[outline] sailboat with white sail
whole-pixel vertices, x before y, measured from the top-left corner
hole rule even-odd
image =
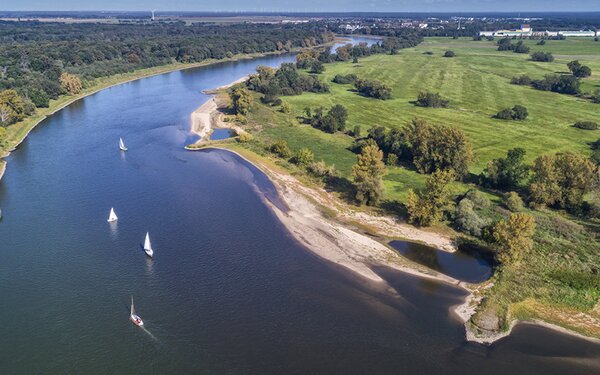
[[[118,220],[118,218],[114,210],[115,209],[111,207],[111,208],[107,222],[114,222]]]
[[[149,235],[149,234],[147,231],[143,248],[147,255],[152,258],[153,256],[153,251],[150,240]]]
[[[119,141],[119,147],[121,151],[126,151],[128,150],[124,143],[123,139],[120,136]]]
[[[135,314],[133,299],[133,297],[131,297],[131,304],[130,315],[130,319],[132,322],[134,324],[138,326],[143,326],[144,324],[142,320],[139,316]]]

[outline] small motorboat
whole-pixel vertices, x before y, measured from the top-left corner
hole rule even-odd
[[[111,208],[107,222],[114,222],[118,220],[118,218],[114,210],[114,208]]]
[[[150,240],[149,235],[149,234],[147,231],[143,248],[147,255],[151,258],[153,257],[153,251]]]
[[[138,326],[143,326],[144,324],[142,320],[139,316],[135,314],[133,299],[133,297],[131,297],[131,302],[130,319],[132,322],[134,324]]]
[[[119,147],[121,151],[128,151],[127,147],[126,147],[122,138],[119,138]]]

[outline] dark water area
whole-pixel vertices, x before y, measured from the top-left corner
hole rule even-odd
[[[465,373],[587,374],[600,371],[600,346],[534,326],[518,326],[513,335],[490,347],[465,343],[463,327],[450,310],[464,299],[464,291],[444,284],[409,276],[383,268],[376,270],[390,285],[371,284],[313,255],[294,240],[264,203],[263,197],[277,203],[276,191],[263,173],[237,156],[223,151],[188,152],[183,149],[189,136],[189,114],[209,97],[200,91],[226,84],[253,71],[257,65],[277,65],[293,58],[289,56],[275,56],[179,71],[115,86],[81,100],[45,120],[8,159],[8,169],[0,184],[0,204],[4,217],[0,224],[0,374],[74,373],[95,374],[164,374],[409,373],[432,374]],[[133,294],[138,314],[146,321],[144,330],[134,326],[128,320],[128,303]],[[151,261],[139,247],[149,230],[155,254]],[[111,206],[120,218],[112,225],[106,222]],[[118,137],[125,139],[129,152],[118,151]]]
[[[396,240],[389,242],[389,245],[405,257],[411,260],[452,277],[462,281],[473,283],[479,283],[488,279],[492,276],[493,270],[489,257],[476,252],[468,252],[462,249],[452,253],[437,249],[421,244],[412,242]]]
[[[209,138],[212,140],[222,140],[230,138],[236,135],[234,130],[223,128],[215,128],[217,129],[213,129],[213,131]]]

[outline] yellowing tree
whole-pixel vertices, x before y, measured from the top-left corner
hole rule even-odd
[[[66,92],[72,95],[75,95],[80,93],[82,89],[82,84],[80,79],[75,75],[63,72],[59,78],[61,85]]]
[[[383,153],[374,141],[369,140],[363,148],[357,158],[357,162],[352,169],[356,190],[356,199],[362,204],[373,205],[377,204],[383,194],[383,189],[382,176],[385,170],[385,166],[383,162]]]
[[[532,237],[535,231],[535,222],[533,217],[524,213],[512,213],[509,217],[508,221],[504,220],[497,222],[493,229],[493,236],[499,248],[497,254],[498,261],[502,264],[507,264],[514,263],[522,259],[523,254],[531,250],[533,246],[533,242]]]
[[[24,101],[15,90],[10,89],[6,90],[0,91],[0,125],[4,126],[9,125],[21,120],[25,117],[25,103]]]

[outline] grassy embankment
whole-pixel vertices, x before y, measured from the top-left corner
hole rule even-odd
[[[307,94],[283,98],[293,109],[289,115],[255,101],[249,119],[261,142],[267,143],[276,139],[285,139],[293,150],[308,146],[314,153],[316,159],[335,165],[341,175],[349,179],[356,156],[347,149],[354,140],[345,134],[328,134],[301,123],[298,118],[306,107],[330,106],[337,103],[344,105],[349,111],[348,129],[360,124],[363,134],[375,124],[398,129],[415,117],[423,118],[434,124],[444,124],[462,129],[472,143],[476,158],[469,172],[479,174],[491,159],[505,156],[507,150],[516,147],[525,148],[528,163],[541,154],[563,151],[573,151],[587,155],[591,152],[588,143],[600,138],[600,132],[575,129],[570,125],[579,120],[600,121],[600,105],[572,96],[558,94],[510,84],[512,76],[526,74],[535,79],[557,72],[567,72],[566,63],[576,58],[593,69],[593,76],[585,79],[582,87],[585,92],[591,92],[600,87],[600,43],[589,39],[581,40],[549,41],[543,46],[535,45],[536,41],[526,41],[533,51],[540,50],[552,52],[556,59],[553,63],[529,62],[529,55],[497,51],[493,41],[474,42],[469,39],[430,38],[416,48],[402,50],[397,56],[377,55],[361,59],[357,65],[347,62],[326,65],[326,72],[320,75],[328,83],[337,74],[353,73],[362,78],[378,79],[393,87],[392,100],[382,101],[359,96],[350,85],[330,84],[331,92],[327,94]],[[535,237],[535,248],[520,265],[507,267],[492,280],[496,286],[485,291],[484,305],[476,319],[491,315],[499,315],[501,327],[506,328],[511,318],[541,318],[589,335],[600,336],[600,288],[598,284],[600,259],[599,225],[561,212],[528,210],[536,219],[538,227]],[[387,167],[387,174],[384,178],[386,200],[404,202],[408,189],[422,187],[426,176],[404,167]],[[419,92],[425,90],[437,92],[450,100],[450,109],[419,108],[412,104]],[[530,114],[528,120],[521,122],[496,120],[491,117],[501,109],[516,104],[526,105]],[[490,219],[505,216],[507,211],[497,206],[480,213]],[[456,182],[452,187],[453,194],[459,194],[476,185]],[[457,56],[453,58],[442,58],[443,51],[454,50]],[[501,201],[500,193],[488,192],[496,204]],[[437,229],[447,231],[448,226],[440,225]]]

